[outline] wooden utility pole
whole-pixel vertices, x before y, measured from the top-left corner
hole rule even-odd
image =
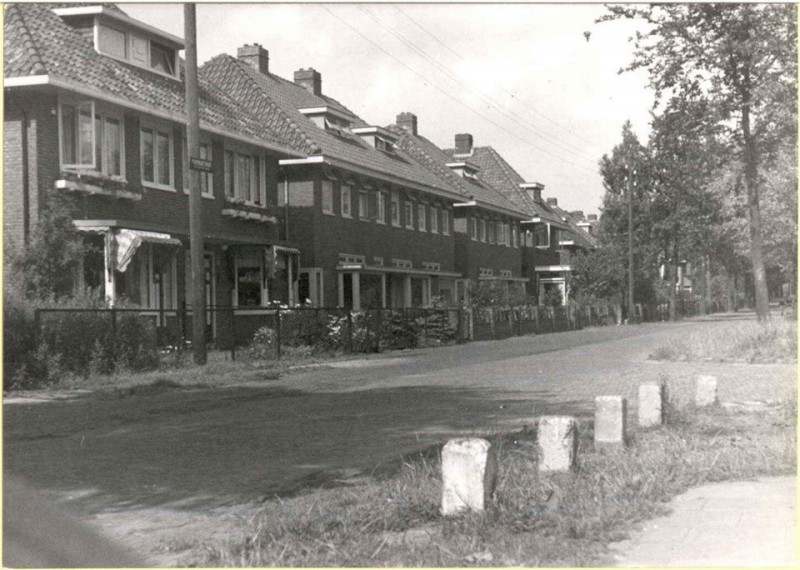
[[[628,318],[629,322],[633,322],[634,314],[634,280],[633,257],[633,208],[632,204],[633,182],[633,175],[635,171],[627,164],[628,178],[627,182],[628,222]]]
[[[202,203],[200,183],[200,173],[192,164],[193,159],[199,159],[199,112],[197,66],[196,15],[196,7],[194,3],[185,3],[184,8],[185,62],[185,96],[188,124],[187,133],[189,168],[190,253],[191,260],[193,325],[192,336],[193,355],[195,364],[205,365],[207,358],[206,345],[205,284],[204,250],[202,226]]]

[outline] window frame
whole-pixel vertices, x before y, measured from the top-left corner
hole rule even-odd
[[[401,227],[400,204],[400,198],[398,190],[392,190],[390,200],[391,200],[390,205],[391,225],[394,227]]]
[[[58,130],[59,158],[60,168],[64,169],[85,170],[95,170],[97,165],[96,146],[96,129],[95,125],[96,107],[96,102],[92,99],[73,100],[67,99],[60,99],[58,103]],[[64,142],[65,138],[64,117],[63,106],[68,106],[74,108],[76,113],[76,124],[73,125],[74,131],[74,136],[73,145],[75,145],[75,154],[76,162],[72,163],[65,162],[65,147]],[[81,148],[80,134],[81,130],[80,119],[81,113],[80,108],[89,105],[89,114],[91,126],[91,141],[90,146],[92,158],[91,162],[82,162],[80,157],[81,153]]]
[[[376,222],[379,224],[386,225],[386,193],[379,190],[376,194]]]
[[[423,232],[427,232],[427,204],[420,202],[417,206],[417,227],[418,231]]]
[[[533,243],[536,248],[543,249],[549,249],[551,244],[550,236],[551,228],[549,223],[543,224],[545,230],[544,235],[546,238],[546,244],[540,244],[537,236],[541,234],[535,230],[539,229],[534,227],[533,238]]]
[[[481,217],[478,221],[478,229],[479,241],[483,243],[487,243],[487,227],[486,220]]]
[[[435,234],[439,234],[439,210],[438,206],[431,205],[429,209],[429,229],[430,233]]]
[[[443,235],[449,236],[451,233],[451,218],[452,220],[451,211],[449,208],[442,208],[441,233]]]
[[[239,271],[240,267],[252,267],[243,263],[243,253],[238,251],[234,253],[234,282],[231,291],[233,308],[250,307],[254,305],[239,305]],[[269,293],[265,283],[265,276],[266,272],[265,261],[265,251],[258,255],[259,261],[259,302],[255,307],[264,307],[268,302]]]
[[[171,79],[179,79],[179,50],[168,45],[163,41],[157,38],[151,37],[145,32],[132,29],[121,29],[100,21],[96,17],[93,26],[93,38],[95,51],[100,55],[138,67]],[[125,58],[101,49],[100,40],[102,28],[107,28],[124,35],[125,47]],[[152,47],[153,43],[164,51],[171,52],[172,70],[171,74],[160,70],[152,66]],[[133,57],[133,48],[134,38],[144,43],[146,52],[143,61]]]
[[[406,229],[413,230],[415,229],[414,218],[414,201],[407,198],[404,201],[404,208],[405,222],[404,226]]]
[[[341,216],[344,218],[352,219],[352,188],[349,184],[341,183],[340,186],[340,206]],[[345,204],[347,204],[347,212],[345,212]]]
[[[140,124],[139,129],[139,151],[141,184],[145,187],[174,192],[177,191],[175,181],[175,165],[174,134],[171,128],[161,123],[143,120]],[[157,182],[160,172],[159,167],[158,145],[157,143],[159,134],[165,134],[169,142],[169,183],[165,184]],[[144,165],[144,149],[142,132],[146,130],[152,131],[153,135],[153,181],[145,180]]]
[[[369,192],[365,189],[359,189],[358,194],[358,200],[359,220],[364,221],[369,221]]]
[[[333,194],[333,182],[328,179],[324,178],[321,180],[320,191],[320,206],[322,213],[326,215],[335,216],[333,205],[334,201]]]
[[[223,151],[223,159],[224,181],[223,196],[226,201],[240,202],[248,206],[259,208],[267,208],[267,176],[266,155],[252,148],[247,148],[236,145],[226,144]],[[240,161],[243,157],[248,159],[248,177],[250,181],[250,187],[244,191],[240,186]],[[232,165],[228,160],[232,157]],[[232,184],[233,195],[230,194]],[[251,198],[256,197],[258,201]]]

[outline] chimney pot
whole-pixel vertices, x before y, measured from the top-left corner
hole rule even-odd
[[[589,214],[586,218],[590,221],[597,221],[597,214]]]
[[[558,202],[556,197],[548,197],[546,200],[547,205],[552,206],[558,206]]]
[[[418,132],[418,122],[417,117],[415,114],[408,112],[404,112],[397,115],[396,119],[396,123],[399,127],[404,129],[410,133],[414,136],[416,136]]]
[[[585,219],[584,212],[581,210],[576,210],[569,213],[571,214],[571,215],[581,220]]]
[[[246,44],[237,50],[237,55],[238,59],[247,63],[250,65],[260,73],[265,74],[269,74],[269,54],[267,50],[263,48],[260,44],[255,43],[251,45]]]
[[[455,134],[455,154],[462,155],[471,155],[473,146],[473,138],[471,134],[465,133],[460,134]]]
[[[301,86],[315,95],[319,96],[322,94],[321,87],[321,74],[312,68],[306,69],[301,69],[294,72],[294,83]]]

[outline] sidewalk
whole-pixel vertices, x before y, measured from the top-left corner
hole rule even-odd
[[[702,567],[715,566],[742,567],[746,566],[769,567],[777,566],[798,567],[796,497],[796,477],[773,477],[750,481],[715,483],[695,488],[675,498],[670,504],[672,511],[668,516],[648,521],[641,530],[631,533],[631,538],[611,546],[618,567]]]

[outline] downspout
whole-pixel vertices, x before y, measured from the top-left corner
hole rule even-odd
[[[21,106],[22,114],[21,143],[22,176],[23,220],[23,240],[26,247],[28,245],[30,236],[30,193],[29,170],[28,135],[29,122],[27,110]]]

